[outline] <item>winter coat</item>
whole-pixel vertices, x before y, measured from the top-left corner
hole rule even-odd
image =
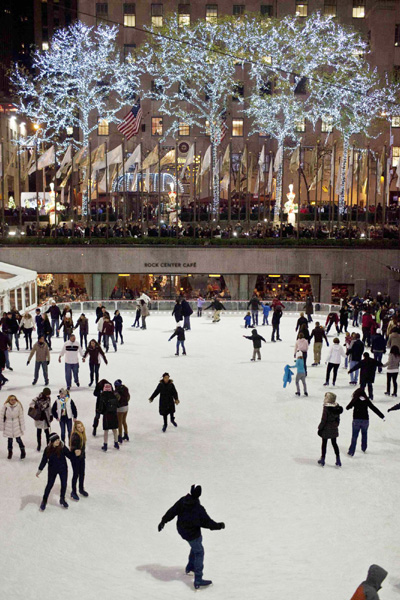
[[[65,415],[68,419],[72,419],[72,418],[76,419],[78,414],[77,411],[76,406],[73,400],[71,398],[65,402]],[[53,404],[52,409],[52,414],[55,419],[60,420],[62,415],[61,400],[62,399],[58,398]]]
[[[115,315],[112,320],[113,321],[115,326],[115,330],[120,331],[122,330],[123,324],[123,319],[121,315]]]
[[[248,326],[250,326],[252,318],[251,319],[251,315],[247,315],[244,317],[245,323]]]
[[[115,330],[114,323],[110,321],[105,321],[103,322],[102,333],[104,335],[111,336],[113,335]]]
[[[342,356],[344,359],[346,355],[346,354],[343,348],[340,344],[333,344],[328,355],[327,362],[329,363],[338,364],[340,365]]]
[[[159,404],[159,415],[166,415],[175,413],[175,400],[178,400],[178,394],[174,384],[171,378],[166,384],[162,379],[149,399],[153,400],[157,395],[160,395]]]
[[[118,429],[118,418],[117,414],[118,404],[118,399],[116,395],[113,391],[102,391],[98,397],[96,404],[96,412],[103,415],[103,430]]]
[[[130,394],[128,389],[125,385],[121,384],[123,385],[117,386],[115,388],[115,394],[117,398],[118,402],[118,408],[121,408],[128,405],[130,398]]]
[[[4,352],[8,350],[11,346],[8,337],[2,332],[0,332],[0,350],[2,350]]]
[[[311,299],[312,298],[307,298],[305,305],[305,311],[307,315],[309,315],[313,314],[313,303]]]
[[[321,326],[316,326],[311,333],[310,340],[309,339],[310,343],[313,337],[315,341],[315,343],[322,343],[325,338],[325,340],[328,346],[329,345],[327,337],[324,328]]]
[[[364,394],[357,398],[353,398],[350,402],[346,407],[346,410],[349,410],[353,408],[353,419],[369,420],[369,416],[368,409],[370,409],[378,415],[381,419],[385,418],[381,411],[375,406],[367,396]]]
[[[398,373],[399,369],[400,360],[400,356],[397,356],[391,353],[389,353],[387,362],[381,366],[387,367],[387,373]]]
[[[170,337],[168,341],[169,341],[176,336],[177,336],[178,341],[185,341],[185,332],[183,328],[179,326],[180,327],[177,327],[173,334]]]
[[[87,355],[89,355],[89,364],[100,364],[100,356],[102,357],[106,365],[108,363],[107,359],[102,349],[98,343],[94,348],[89,344],[84,354],[83,358],[86,358]]]
[[[272,325],[279,325],[282,314],[283,314],[281,309],[277,308],[275,308],[272,317]]]
[[[306,352],[308,352],[309,345],[308,341],[304,338],[301,338],[296,340],[294,351],[294,355],[296,356],[297,351]]]
[[[42,331],[44,335],[49,336],[47,335],[52,335],[53,331],[51,324],[48,318],[44,319],[43,320],[42,327]]]
[[[340,315],[340,323],[343,324],[347,322],[348,321],[349,313],[349,307],[347,306],[342,306],[339,311]]]
[[[318,428],[318,435],[324,439],[331,439],[339,437],[339,431],[340,415],[343,411],[343,408],[339,405],[327,405],[324,406],[321,421]]]
[[[304,317],[299,317],[298,321],[297,319],[296,327],[295,331],[299,331],[297,330],[300,329],[303,324],[304,324],[308,325],[308,321],[306,317],[302,316]]]
[[[87,318],[85,317],[79,317],[79,318],[75,326],[75,329],[79,327],[80,333],[83,334],[88,334],[89,330],[89,322]]]
[[[358,362],[362,360],[362,356],[364,351],[364,343],[360,340],[355,340],[351,345],[347,353],[350,358],[351,361],[356,361]]]
[[[61,316],[61,312],[58,306],[54,304],[55,305],[51,305],[49,309],[45,312],[48,314],[50,314],[51,319],[56,320],[60,318]]]
[[[36,328],[39,336],[42,332],[43,334],[43,318],[41,314],[35,316],[35,320]]]
[[[326,326],[330,323],[338,324],[339,320],[338,314],[334,312],[332,312],[328,314],[325,325]]]
[[[18,332],[19,328],[19,324],[14,315],[11,319],[8,319],[8,329],[11,334],[14,334]]]
[[[83,358],[83,351],[80,345],[76,340],[73,342],[69,340],[63,344],[63,346],[59,356],[61,357],[65,355],[65,364],[79,364],[79,355]]]
[[[37,342],[33,346],[28,358],[28,362],[30,362],[33,356],[36,355],[35,358],[36,362],[50,362],[50,353],[48,345],[46,342],[41,343]]]
[[[258,311],[261,305],[261,304],[260,300],[256,297],[252,297],[248,303],[247,308],[248,310],[249,308],[253,311]]]
[[[85,457],[85,444],[82,439],[80,435],[76,432],[74,433],[73,433],[71,437],[70,450],[73,454],[73,456],[74,460],[78,461],[79,460],[83,460]],[[75,451],[76,450],[81,450],[81,454],[78,456],[76,456]]]
[[[397,346],[399,349],[400,351],[400,333],[394,332],[390,334],[388,339],[387,346],[388,348],[392,348],[393,346]]]
[[[376,368],[382,365],[382,363],[375,360],[370,357],[362,360],[356,364],[353,368],[349,370],[349,373],[353,372],[360,369],[360,384],[369,383],[373,383],[375,379]]]
[[[286,307],[285,306],[280,300],[275,298],[276,299],[273,299],[271,306],[272,310],[275,310],[276,307],[280,307],[282,310]]]
[[[217,311],[226,310],[224,306],[218,299],[214,299],[209,306],[204,309],[205,310],[212,308]]]
[[[72,319],[73,312],[71,308],[69,307],[64,307],[63,311],[62,312],[62,319],[64,319],[64,318],[69,311],[71,318]]]
[[[365,328],[370,329],[373,323],[373,318],[371,314],[369,313],[364,313],[362,317],[362,328]]]
[[[262,340],[263,342],[267,342],[266,341],[262,336],[257,333],[252,333],[252,335],[250,336],[243,336],[247,339],[251,340],[253,343],[253,348],[256,349],[260,349],[262,344]]]
[[[289,367],[292,368],[296,368],[298,374],[305,374],[305,369],[304,360],[303,358],[300,358],[296,359],[295,365]]]
[[[3,436],[7,438],[14,438],[21,437],[24,433],[25,429],[24,414],[23,407],[18,401],[12,406],[7,402],[2,407],[0,413],[0,430],[3,431]]]
[[[264,304],[262,305],[263,315],[268,318],[271,308],[268,304]]]
[[[34,422],[37,429],[49,429],[53,417],[51,413],[51,409],[50,398],[40,394],[36,399],[32,400],[29,406],[31,407],[40,409],[41,413],[40,420],[35,420]]]
[[[50,445],[45,448],[38,470],[41,471],[45,468],[46,464],[48,464],[49,474],[54,474],[62,472],[67,472],[68,470],[66,458],[72,459],[73,456],[70,450],[64,445],[60,442],[62,444],[60,453],[58,454],[54,451],[48,452],[52,449]]]
[[[102,315],[97,322],[97,330],[100,334],[101,333],[103,328],[104,318]]]
[[[380,600],[377,592],[381,589],[381,585],[386,577],[388,573],[383,568],[377,565],[371,565],[368,571],[367,579],[358,587],[356,591],[351,600]]]
[[[183,299],[181,303],[182,309],[182,313],[183,317],[188,317],[193,314],[193,311],[188,301],[184,299]]]
[[[287,385],[291,383],[292,379],[292,378],[294,374],[291,370],[290,366],[288,365],[287,364],[284,368],[283,382],[283,386],[285,389]]]
[[[146,317],[149,316],[149,311],[148,307],[146,303],[145,302],[142,306],[142,303],[140,307],[141,315],[142,317]]]
[[[64,328],[64,333],[65,331],[68,337],[73,333],[74,327],[72,319],[63,319],[62,323],[61,324],[60,329]]]
[[[161,522],[165,524],[177,517],[177,528],[178,532],[184,540],[191,541],[201,536],[201,528],[206,528],[212,530],[218,530],[222,529],[222,524],[216,522],[211,519],[204,508],[200,503],[199,498],[194,498],[191,494],[187,494],[175,503],[165,514],[162,518]]]
[[[182,310],[182,306],[180,303],[176,303],[174,306],[172,313],[172,316],[174,316],[177,323],[182,320],[183,320]]]
[[[29,318],[24,317],[21,319],[20,326],[20,330],[24,329],[25,330],[33,329],[34,327],[34,321],[31,315]]]
[[[386,342],[384,336],[381,334],[376,334],[372,336],[371,341],[371,351],[374,352],[383,352],[383,354],[386,350]]]
[[[105,384],[110,384],[109,380],[103,379],[99,381],[95,387],[93,393],[94,396],[98,399],[100,395],[101,394]],[[96,411],[97,413],[97,408]]]
[[[96,322],[95,320],[96,324],[103,315],[102,307],[101,306],[97,306],[99,307],[96,307]]]

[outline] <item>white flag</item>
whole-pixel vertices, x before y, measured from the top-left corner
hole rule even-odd
[[[145,178],[145,184],[147,193],[151,192],[150,191],[150,167],[146,169]]]
[[[226,173],[223,178],[220,184],[221,189],[225,191],[227,191],[229,188],[230,177],[229,173]]]
[[[273,165],[272,156],[270,156],[269,173],[268,180],[267,191],[268,193],[272,193],[273,174]]]
[[[175,149],[173,149],[169,151],[161,158],[160,163],[160,167],[168,164],[175,164]]]
[[[258,170],[255,183],[253,194],[256,195],[258,195],[259,191],[260,175],[260,170]]]
[[[200,174],[200,176],[202,176],[210,169],[211,161],[211,144],[207,149],[203,158]]]
[[[157,144],[154,149],[150,152],[144,160],[142,166],[142,170],[145,170],[153,165],[158,163],[158,144]]]
[[[102,178],[101,181],[98,182],[98,191],[101,192],[106,192],[107,190],[107,179],[106,179],[108,175],[107,174],[107,170],[105,170]]]
[[[137,163],[137,170],[140,171],[141,169],[141,146],[139,143],[129,158],[125,161],[125,165],[124,166],[125,172],[128,172],[131,166],[135,166]]]
[[[293,152],[291,158],[289,168],[290,172],[293,173],[297,172],[300,166],[300,146],[298,145]]]
[[[69,145],[67,150],[61,162],[58,170],[56,176],[58,178],[60,178],[62,174],[65,169],[72,161],[72,145]]]
[[[180,175],[180,177],[181,181],[184,177],[186,169],[189,165],[193,164],[194,160],[194,144],[192,144],[189,150],[184,164]]]
[[[279,146],[278,150],[275,156],[274,166],[274,170],[276,173],[279,169],[282,162],[283,154],[283,147],[281,146]]]
[[[109,166],[113,164],[118,164],[123,162],[123,151],[122,144],[120,144],[120,145],[111,151],[107,153],[107,165]]]
[[[37,169],[40,170],[45,168],[45,167],[55,163],[55,150],[54,146],[52,146],[39,157],[37,163]],[[29,175],[36,171],[36,160],[29,171]]]
[[[263,145],[259,158],[258,162],[260,175],[260,181],[264,182],[264,174],[265,154],[265,146]]]
[[[339,160],[337,176],[336,180],[335,193],[338,195],[340,195],[341,187],[341,183],[342,171],[341,166],[342,168],[341,160],[342,162],[342,158],[339,159]]]

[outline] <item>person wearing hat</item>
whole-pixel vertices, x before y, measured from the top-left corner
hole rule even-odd
[[[118,418],[118,442],[121,443],[124,441],[129,441],[128,429],[126,420],[129,408],[130,393],[127,387],[122,383],[121,379],[117,379],[114,383],[115,394],[117,398],[118,402],[117,416]],[[124,429],[124,435],[122,435]]]
[[[256,359],[261,360],[261,353],[260,351],[262,342],[266,343],[266,341],[261,335],[257,333],[257,329],[252,329],[252,335],[250,336],[242,336],[246,339],[250,339],[253,343],[253,354],[251,359],[250,360],[254,362]]]
[[[296,360],[295,365],[288,367],[297,369],[296,380],[295,379],[296,385],[296,395],[300,397],[300,381],[302,382],[304,395],[308,396],[306,381],[306,374],[304,360],[303,353],[300,349],[296,355]]]
[[[48,480],[40,507],[41,512],[45,510],[50,492],[51,492],[57,476],[59,476],[61,482],[60,505],[68,509],[68,505],[65,499],[68,475],[68,468],[66,458],[72,461],[72,453],[61,441],[57,433],[51,433],[49,439],[49,443],[44,452],[36,476],[39,477],[44,468],[48,463]]]
[[[365,581],[360,584],[355,593],[350,600],[379,600],[378,592],[381,588],[383,582],[387,576],[388,572],[381,567],[374,564],[369,567],[367,577]]]
[[[96,404],[96,414],[103,414],[103,422],[104,442],[102,448],[105,453],[108,449],[108,431],[112,430],[114,438],[114,448],[119,450],[118,435],[118,418],[117,414],[118,404],[118,400],[115,393],[112,388],[111,384],[105,383],[101,392],[98,397]]]
[[[187,576],[194,572],[194,587],[197,589],[211,585],[212,581],[203,579],[204,556],[204,550],[202,542],[201,528],[213,530],[220,530],[225,529],[225,524],[222,522],[217,523],[211,519],[204,508],[199,501],[202,491],[201,486],[192,485],[190,493],[180,499],[166,512],[158,526],[158,531],[161,532],[166,524],[177,517],[177,528],[178,532],[183,539],[188,542],[191,548],[188,563],[185,569]]]
[[[44,430],[47,444],[49,442],[50,430],[50,424],[53,418],[51,411],[51,388],[45,387],[38,397],[32,400],[29,407],[35,409],[36,413],[36,417],[34,421],[37,432],[37,451],[41,450],[42,429]]]
[[[150,396],[149,401],[151,403],[157,395],[160,395],[159,404],[159,414],[163,417],[164,423],[162,429],[163,433],[166,431],[168,423],[167,419],[169,414],[172,425],[173,424],[177,428],[177,424],[174,417],[175,409],[175,405],[179,404],[178,394],[172,379],[170,379],[169,373],[164,373],[163,376],[153,394]]]
[[[340,453],[337,444],[336,439],[339,435],[340,414],[343,412],[343,408],[336,402],[336,394],[329,392],[327,392],[324,397],[322,418],[318,427],[318,434],[322,439],[322,446],[321,457],[318,462],[321,466],[325,466],[325,459],[328,439],[330,439],[336,456],[336,466],[341,467]]]

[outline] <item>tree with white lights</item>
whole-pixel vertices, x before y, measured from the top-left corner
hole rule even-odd
[[[130,88],[126,86],[126,65],[122,62],[116,42],[119,28],[103,26],[90,27],[81,22],[77,22],[67,28],[58,30],[53,36],[48,50],[36,50],[33,55],[32,66],[32,74],[16,64],[11,77],[15,89],[20,113],[40,125],[41,139],[52,143],[56,140],[63,149],[71,143],[75,148],[87,145],[91,133],[97,129],[99,117],[108,122],[117,121],[116,114],[129,99],[124,97],[126,88],[135,91],[135,81],[131,69]],[[80,131],[79,139],[74,138],[72,128]],[[24,139],[24,145],[34,141],[34,137]]]

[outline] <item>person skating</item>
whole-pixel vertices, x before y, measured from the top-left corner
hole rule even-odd
[[[84,424],[80,421],[75,421],[74,424],[70,439],[70,450],[72,454],[71,460],[73,471],[71,496],[75,501],[79,501],[79,497],[77,493],[76,485],[79,480],[79,494],[86,498],[90,495],[84,490],[86,447],[86,443],[87,439]]]
[[[13,370],[10,364],[9,355],[9,350],[11,350],[11,345],[9,341],[8,337],[4,332],[0,331],[0,351],[4,352],[5,366],[8,370],[13,371]]]
[[[375,358],[378,362],[382,362],[382,358],[386,351],[386,341],[382,333],[382,331],[379,327],[371,338],[371,350]],[[377,372],[382,373],[382,367],[379,367]]]
[[[383,581],[384,581],[388,573],[381,567],[377,565],[373,564],[369,568],[366,580],[360,584],[355,593],[350,600],[379,600],[378,591],[381,589]]]
[[[197,299],[197,317],[201,317],[202,315],[203,306],[205,302],[204,298],[200,295],[199,295]]]
[[[187,565],[185,571],[187,575],[194,573],[194,587],[197,589],[211,585],[212,581],[203,579],[204,557],[204,550],[202,542],[201,528],[213,530],[220,530],[225,529],[225,524],[222,522],[217,523],[211,519],[204,508],[200,503],[199,499],[202,492],[201,486],[192,485],[190,493],[180,499],[166,512],[158,526],[158,531],[161,532],[166,524],[177,517],[177,530],[180,536],[189,544],[191,548]]]
[[[173,334],[170,337],[168,341],[172,340],[176,335],[177,339],[176,346],[176,351],[175,355],[179,357],[179,348],[181,345],[183,355],[186,355],[185,342],[185,332],[183,327],[179,325],[178,325],[175,330]]]
[[[172,425],[173,424],[177,428],[177,424],[174,417],[175,411],[175,405],[179,404],[178,394],[174,384],[168,373],[164,373],[163,376],[153,394],[150,396],[149,401],[151,403],[157,395],[160,395],[159,404],[159,413],[163,418],[164,423],[162,429],[163,433],[167,430],[168,423],[167,419],[169,414]]]
[[[190,316],[194,313],[188,301],[184,298],[183,298],[181,302],[182,308],[182,314],[184,321],[184,322],[183,326],[185,330],[191,330],[190,320]]]
[[[279,326],[280,328],[280,322],[283,312],[280,304],[276,304],[274,310],[273,309],[272,322],[272,330],[271,341],[275,343],[275,334],[276,336],[278,341],[282,341],[280,337]]]
[[[37,451],[41,450],[42,431],[44,431],[47,445],[49,441],[51,422],[53,418],[51,411],[51,390],[46,386],[38,396],[38,397],[32,400],[29,406],[30,409],[33,409],[33,415],[37,436]]]
[[[248,311],[244,318],[245,324],[245,328],[251,328],[251,320],[252,320],[250,311]]]
[[[339,325],[340,323],[339,333],[343,333],[342,332],[347,330],[348,326],[349,314],[349,307],[345,300],[343,303],[339,311]]]
[[[222,310],[226,310],[224,306],[220,301],[218,298],[213,298],[215,299],[211,302],[209,306],[204,309],[205,310],[211,309],[212,308],[214,310],[212,322],[215,323],[220,321],[220,315]]]
[[[24,459],[26,455],[25,447],[21,438],[24,434],[25,429],[24,414],[23,408],[21,402],[17,399],[15,395],[9,395],[2,407],[0,413],[0,431],[3,431],[3,436],[8,439],[8,459],[11,459],[13,455],[13,440],[16,439],[20,449],[20,458]]]
[[[105,309],[104,305],[100,302],[96,308],[96,317],[95,324],[97,324],[101,317],[102,318],[103,316],[103,309]]]
[[[77,418],[77,409],[74,401],[70,398],[68,390],[61,388],[57,397],[57,400],[53,403],[52,412],[53,417],[60,423],[61,435],[61,439],[65,444],[65,431],[67,428],[68,434],[68,439],[70,438],[72,429],[72,420]]]
[[[289,368],[296,368],[297,370],[295,382],[296,384],[296,395],[300,397],[300,387],[299,383],[302,382],[304,395],[308,396],[306,381],[306,374],[304,360],[302,351],[298,351],[296,356],[296,360],[295,365],[291,366],[289,364]]]
[[[372,316],[369,311],[368,309],[363,315],[362,318],[362,331],[363,337],[362,341],[366,346],[370,346],[371,342],[371,329],[373,325],[374,320]]]
[[[318,435],[322,438],[321,457],[318,462],[321,466],[325,466],[325,460],[328,440],[330,439],[336,456],[336,466],[341,467],[340,452],[336,440],[339,435],[340,414],[343,412],[343,408],[336,403],[336,394],[329,392],[325,393],[322,417],[318,429]]]
[[[315,327],[311,333],[309,343],[309,345],[314,337],[314,344],[313,348],[314,358],[314,362],[312,366],[318,366],[321,361],[321,352],[324,339],[328,348],[329,346],[328,339],[325,332],[324,327],[321,326],[319,322],[315,322]]]
[[[63,317],[60,329],[62,328],[63,330],[63,335],[64,343],[68,340],[69,340],[71,335],[73,334],[74,326],[71,314],[71,312],[67,312]]]
[[[143,330],[147,330],[146,320],[150,313],[149,310],[148,305],[144,299],[140,300],[140,308],[141,320],[142,324],[140,328]]]
[[[75,328],[75,329],[79,328],[80,340],[80,344],[83,349],[84,344],[85,346],[85,351],[87,348],[87,338],[89,331],[89,322],[87,318],[84,313],[82,313],[76,323]]]
[[[40,369],[41,367],[42,369],[45,382],[45,386],[49,384],[48,370],[48,366],[50,362],[50,353],[48,345],[45,341],[44,335],[42,335],[34,345],[29,355],[27,362],[27,367],[34,355],[35,356],[35,360],[34,379],[31,385],[35,385],[37,383]]]
[[[361,430],[361,450],[365,453],[367,449],[367,438],[369,423],[369,409],[376,413],[381,419],[385,418],[382,412],[376,407],[372,403],[366,394],[364,389],[360,388],[354,391],[351,402],[346,406],[346,410],[353,409],[352,436],[351,443],[348,452],[348,456],[354,456],[359,433]]]
[[[172,311],[172,317],[173,315],[177,324],[178,324],[183,320],[182,309],[181,298],[176,298],[174,307]]]
[[[38,338],[43,335],[43,319],[40,308],[35,309],[35,324]]]
[[[324,386],[329,385],[330,374],[333,369],[333,379],[332,383],[334,387],[335,385],[338,371],[342,356],[344,359],[346,355],[343,348],[340,344],[339,338],[333,338],[333,344],[328,355],[327,360],[326,383],[325,381]]]
[[[124,343],[122,334],[123,324],[123,319],[121,315],[119,309],[114,312],[113,322],[115,327],[115,340],[117,344],[118,342],[118,335],[120,338],[120,342],[122,346]]]
[[[110,338],[115,352],[117,351],[117,345],[115,339],[114,333],[115,329],[114,324],[108,317],[104,317],[102,331],[103,343],[106,353],[109,349],[109,343]]]
[[[253,329],[252,331],[252,335],[250,336],[242,336],[246,339],[250,339],[253,343],[253,354],[251,359],[250,360],[254,362],[256,359],[261,360],[261,354],[260,350],[261,348],[262,342],[266,343],[266,341],[259,333],[258,335],[257,329]]]
[[[392,346],[388,357],[388,361],[384,364],[382,364],[383,367],[387,367],[387,389],[385,395],[389,396],[390,394],[391,382],[393,382],[393,392],[392,396],[397,397],[397,380],[399,371],[400,357],[400,352],[398,346]]]
[[[266,325],[270,325],[269,324],[268,320],[271,309],[271,308],[268,303],[264,302],[262,304],[263,315],[263,319],[262,326]]]
[[[314,311],[313,310],[313,300],[312,296],[308,295],[306,298],[305,307],[305,311],[307,315],[308,323],[313,322],[312,315]]]
[[[333,324],[334,326],[335,324],[337,334],[339,334],[339,329],[338,325],[339,321],[339,317],[337,313],[333,312],[330,312],[327,317],[325,325],[326,328],[327,326],[326,332],[327,336]]]
[[[124,441],[129,441],[128,429],[127,422],[127,416],[129,408],[130,395],[129,390],[122,382],[121,379],[117,379],[114,383],[114,388],[118,403],[117,415],[118,419],[118,442],[121,443]]]
[[[53,333],[55,333],[57,338],[59,337],[60,321],[61,316],[61,312],[55,301],[56,300],[52,300],[51,305],[45,313],[50,314],[51,324],[51,328],[52,326]]]
[[[20,333],[24,334],[26,346],[26,350],[32,350],[32,334],[34,327],[34,321],[30,313],[26,312],[20,322]]]
[[[95,339],[91,339],[89,344],[84,354],[83,359],[84,363],[86,358],[89,354],[89,361],[90,377],[89,388],[95,380],[96,386],[99,380],[100,356],[107,366],[108,362],[107,359],[99,343]]]
[[[96,405],[96,413],[103,415],[103,443],[102,450],[106,452],[108,449],[108,434],[109,430],[112,430],[114,439],[114,448],[119,450],[118,435],[118,418],[117,414],[118,404],[118,400],[112,388],[111,384],[106,383],[98,397]]]
[[[78,343],[74,334],[73,333],[70,337],[69,341],[65,342],[59,356],[59,363],[65,354],[65,376],[67,388],[69,390],[71,386],[72,378],[72,374],[76,385],[78,388],[80,386],[79,379],[79,356],[83,357],[83,351],[81,347]]]
[[[53,332],[50,321],[47,314],[45,312],[43,315],[43,323],[42,325],[43,329],[43,333],[46,343],[48,344],[49,350],[52,350],[51,340],[53,333]]]
[[[368,386],[368,394],[371,400],[373,400],[373,384],[375,380],[376,368],[382,364],[370,357],[369,352],[364,352],[362,360],[350,369],[349,373],[353,372],[356,370],[360,369],[360,387],[363,389]]]
[[[103,389],[106,384],[111,385],[111,384],[108,380],[104,379],[101,379],[96,385],[94,389],[93,394],[94,395],[96,399],[95,410],[95,416],[93,424],[93,428],[92,435],[95,437],[97,433],[97,428],[99,423],[100,417],[101,416],[99,412],[97,412],[97,408],[99,407],[99,402],[98,402],[101,392],[102,394]]]
[[[300,353],[301,351],[303,358],[304,362],[305,374],[307,377],[307,356],[308,352],[309,344],[307,340],[304,336],[303,332],[300,332],[298,338],[295,343],[294,354],[295,359],[299,351]]]
[[[258,313],[259,309],[262,305],[259,299],[256,295],[253,295],[253,296],[248,303],[247,308],[247,309],[251,308],[252,323],[252,327],[258,326]]]
[[[135,316],[135,320],[132,326],[130,327],[135,327],[139,328],[140,327],[140,323],[141,309],[140,304],[137,304]]]
[[[48,498],[58,475],[61,481],[60,500],[60,505],[68,509],[68,505],[65,500],[65,496],[67,487],[68,469],[66,458],[72,460],[72,454],[68,448],[62,443],[57,433],[51,433],[48,445],[44,451],[36,476],[39,477],[44,468],[48,463],[48,479],[40,508],[41,512],[46,509]]]
[[[304,312],[300,312],[300,316],[297,321],[295,330],[296,332],[302,328],[300,327],[304,324],[308,326],[308,321],[306,317],[304,316]]]
[[[346,351],[350,361],[350,370],[354,367],[362,360],[362,356],[364,351],[364,344],[361,340],[361,337],[359,333],[354,333],[354,339],[351,343],[349,349]],[[350,385],[357,385],[358,379],[359,370],[355,369],[354,371],[351,371]]]

